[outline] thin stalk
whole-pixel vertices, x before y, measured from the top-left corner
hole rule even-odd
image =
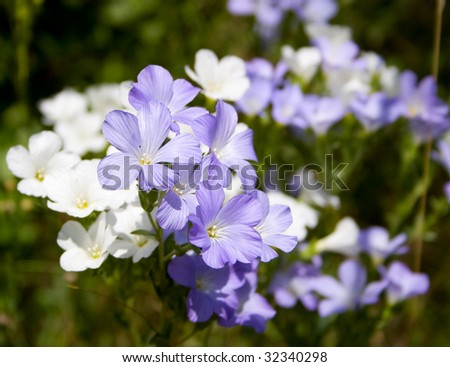
[[[415,243],[414,256],[414,270],[418,272],[421,267],[421,261],[423,249],[423,245],[425,226],[425,221],[427,201],[427,193],[429,184],[430,166],[430,156],[432,145],[432,136],[428,136],[425,144],[425,148],[423,160],[423,193],[420,199],[419,207],[419,211],[417,223],[418,233],[417,239]],[[435,22],[434,27],[433,52],[432,74],[437,83],[438,78],[440,51],[442,24],[442,17],[446,2],[446,0],[436,0]]]
[[[151,224],[157,236],[159,242],[158,249],[158,260],[160,268],[160,286],[161,290],[164,290],[166,285],[165,266],[165,260],[164,247],[163,234],[161,229],[155,222],[151,214],[149,212],[148,216]]]

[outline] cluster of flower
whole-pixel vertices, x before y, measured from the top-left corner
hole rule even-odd
[[[245,16],[254,15],[257,21],[256,30],[260,35],[266,38],[272,37],[288,12],[292,12],[300,21],[307,23],[323,24],[327,22],[337,13],[338,7],[335,0],[228,0],[228,9],[230,13],[240,16]]]
[[[167,271],[176,283],[191,288],[187,300],[188,318],[194,322],[207,321],[214,313],[222,326],[246,325],[263,332],[268,319],[274,318],[275,310],[257,291],[257,270],[260,263],[269,261],[278,256],[277,250],[288,253],[307,238],[308,230],[317,226],[319,211],[281,192],[264,192],[256,189],[257,175],[251,163],[257,160],[253,145],[253,130],[239,121],[235,107],[223,101],[235,102],[237,110],[248,116],[270,113],[276,122],[318,135],[324,134],[347,114],[352,113],[368,131],[375,131],[402,116],[410,120],[417,136],[439,136],[449,127],[448,106],[436,96],[436,82],[429,76],[416,87],[416,75],[385,66],[380,56],[370,53],[361,55],[347,28],[314,24],[307,27],[313,46],[294,51],[289,45],[282,48],[283,59],[276,67],[262,58],[246,63],[234,55],[220,59],[210,50],[197,51],[193,70],[186,66],[186,72],[202,89],[195,87],[183,79],[175,79],[161,66],[149,65],[139,73],[137,82],[91,88],[84,95],[68,89],[39,105],[47,124],[54,124],[55,132],[45,131],[31,137],[28,150],[21,146],[11,147],[6,158],[9,168],[20,179],[18,190],[25,194],[47,198],[50,209],[83,219],[95,211],[101,213],[88,230],[75,220],[65,223],[58,236],[58,245],[64,250],[60,264],[67,272],[99,268],[109,254],[117,258],[132,258],[133,263],[146,258],[172,233],[177,244],[190,251],[172,258]],[[386,229],[375,227],[360,231],[353,219],[344,218],[329,236],[300,247],[300,253],[310,253],[311,263],[295,262],[290,268],[275,275],[268,289],[281,307],[292,307],[299,299],[308,310],[317,310],[322,317],[377,302],[384,289],[391,304],[427,291],[428,276],[412,272],[397,260],[384,268],[383,263],[390,255],[405,253],[406,236],[402,234],[390,239]],[[321,252],[336,252],[350,257],[339,266],[339,281],[321,272]],[[367,284],[367,272],[355,256],[365,252],[371,256],[381,275],[381,280]],[[299,1],[276,2],[284,10],[301,3],[299,12],[305,17],[313,3],[326,3],[334,9],[334,1]],[[217,100],[215,114],[202,107],[187,107],[201,91],[208,99]],[[442,139],[438,158],[450,170],[449,145]],[[314,204],[340,206],[338,197],[316,195]],[[111,145],[103,159],[81,160],[84,153],[103,151],[109,141]],[[234,10],[238,3],[256,9],[269,1],[229,1]],[[315,79],[320,79],[326,90],[320,94],[303,94],[302,90],[314,91]],[[241,187],[236,191],[236,180]]]

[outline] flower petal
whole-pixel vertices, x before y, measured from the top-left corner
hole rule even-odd
[[[163,198],[159,207],[156,214],[159,225],[164,229],[171,230],[179,230],[183,229],[187,222],[189,213],[188,209],[185,203],[173,190],[169,190]]]
[[[102,128],[104,137],[116,148],[122,152],[137,155],[139,151],[139,147],[141,144],[141,136],[139,131],[138,120],[133,114],[124,111],[116,110],[107,114]]]
[[[127,190],[136,180],[139,174],[142,170],[142,168],[138,163],[134,156],[127,155],[122,153],[114,153],[107,156],[102,159],[99,164],[97,170],[98,179],[102,188],[109,190]]]

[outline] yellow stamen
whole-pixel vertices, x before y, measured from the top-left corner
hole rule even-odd
[[[92,258],[97,259],[101,257],[102,253],[100,248],[98,244],[95,244],[95,245],[89,248],[88,248],[87,252],[88,251]]]

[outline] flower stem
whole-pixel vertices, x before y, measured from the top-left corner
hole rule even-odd
[[[425,221],[427,201],[427,194],[429,183],[430,161],[430,156],[432,145],[432,136],[430,135],[426,139],[423,161],[423,191],[419,205],[419,212],[417,220],[418,236],[415,242],[414,255],[414,269],[416,272],[420,271],[421,265],[421,260],[423,248],[423,243],[425,228]],[[436,6],[434,30],[433,54],[432,74],[437,82],[438,79],[441,37],[443,11],[445,6],[446,0],[436,0]]]

